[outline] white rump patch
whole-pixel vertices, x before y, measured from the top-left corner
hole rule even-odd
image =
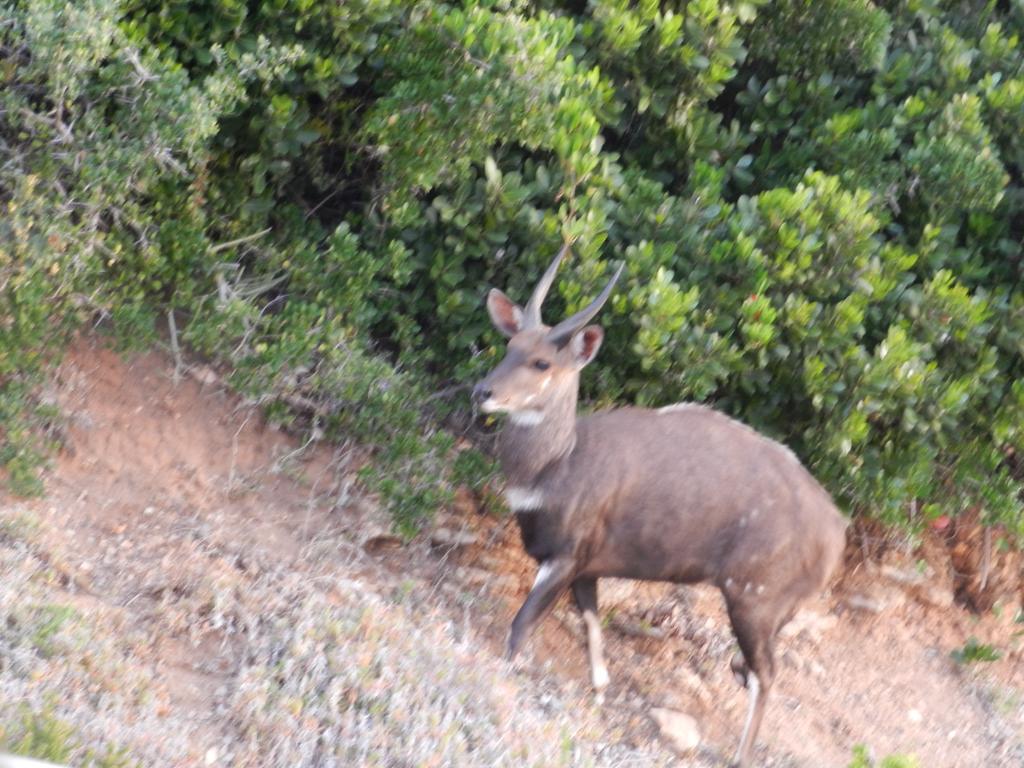
[[[702,405],[697,403],[684,402],[684,403],[671,404],[657,409],[657,413],[661,414],[665,414],[689,410],[706,408]]]
[[[542,508],[544,499],[542,493],[536,489],[519,487],[511,487],[505,490],[505,497],[508,505],[513,512],[535,510]]]
[[[544,421],[545,414],[541,411],[535,410],[521,410],[517,411],[511,411],[509,414],[510,422],[517,426],[522,426],[526,427],[538,425]]]

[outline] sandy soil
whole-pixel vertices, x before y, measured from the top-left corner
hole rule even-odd
[[[477,637],[482,653],[499,655],[508,625],[533,578],[533,565],[520,553],[514,523],[482,513],[468,500],[440,514],[436,527],[465,534],[464,544],[436,532],[405,547],[394,546],[371,502],[359,498],[351,481],[353,456],[340,450],[300,446],[222,388],[213,372],[200,366],[176,382],[172,364],[159,353],[123,358],[88,338],[76,344],[60,372],[54,395],[66,415],[65,448],[48,473],[46,497],[17,505],[40,520],[41,549],[50,553],[68,600],[84,610],[105,610],[147,637],[134,661],[152,672],[162,712],[188,732],[193,747],[182,756],[181,765],[218,763],[206,745],[221,743],[231,726],[224,715],[245,650],[237,624],[248,620],[232,601],[242,604],[246,582],[283,568],[398,583],[412,578],[449,616]],[[871,565],[852,566],[841,586],[802,613],[782,645],[779,676],[759,742],[759,762],[769,766],[846,766],[855,744],[866,743],[875,754],[913,753],[925,768],[1024,766],[1024,678],[1013,620],[1017,605],[978,617],[957,606],[945,609],[929,606]],[[606,704],[597,711],[589,693],[581,623],[564,599],[533,640],[527,657],[514,673],[530,684],[556,685],[561,697],[601,719],[605,740],[651,751],[654,763],[673,762],[648,714],[654,705],[690,712],[700,723],[705,745],[680,765],[714,765],[731,752],[746,710],[746,698],[727,669],[733,644],[717,593],[708,588],[601,582],[612,684]],[[1003,650],[1003,659],[994,663],[958,666],[949,655],[972,635]],[[917,557],[908,553],[898,567],[912,567]]]

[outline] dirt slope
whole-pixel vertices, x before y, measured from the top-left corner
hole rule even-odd
[[[351,455],[321,447],[301,447],[220,388],[212,372],[199,367],[175,383],[171,363],[157,353],[124,359],[89,339],[78,342],[63,367],[54,394],[68,418],[64,450],[48,474],[46,498],[28,501],[0,498],[0,614],[8,618],[0,634],[0,694],[36,708],[48,706],[78,729],[85,745],[119,744],[144,765],[716,765],[732,750],[747,703],[727,669],[733,646],[717,594],[706,588],[601,583],[612,687],[602,709],[589,696],[581,624],[564,600],[536,637],[524,662],[514,670],[498,660],[505,631],[532,578],[532,565],[519,553],[514,526],[462,504],[439,517],[441,531],[405,547],[392,546],[380,511],[354,492]],[[928,606],[887,579],[861,567],[834,594],[809,607],[783,645],[779,678],[762,733],[758,759],[768,766],[845,766],[856,743],[867,743],[876,754],[914,753],[927,768],[1024,765],[1024,677],[1013,637],[1015,605],[982,617]],[[699,719],[705,743],[696,753],[677,759],[661,742],[648,713],[652,705],[681,709]],[[972,635],[1005,651],[997,663],[957,666],[949,656]]]

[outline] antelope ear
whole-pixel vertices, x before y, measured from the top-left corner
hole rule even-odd
[[[487,308],[491,319],[495,327],[506,337],[512,337],[522,330],[524,317],[522,309],[508,298],[503,292],[495,288],[490,290],[487,299]]]
[[[594,359],[602,343],[604,334],[603,329],[597,325],[588,325],[570,339],[570,349],[575,363],[578,369],[582,369]]]

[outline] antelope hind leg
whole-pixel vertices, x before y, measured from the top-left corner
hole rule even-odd
[[[598,705],[604,702],[604,689],[609,685],[610,679],[603,653],[603,641],[600,620],[598,612],[597,580],[593,578],[576,580],[571,584],[577,606],[581,613],[587,630],[588,649],[592,684],[595,690]]]

